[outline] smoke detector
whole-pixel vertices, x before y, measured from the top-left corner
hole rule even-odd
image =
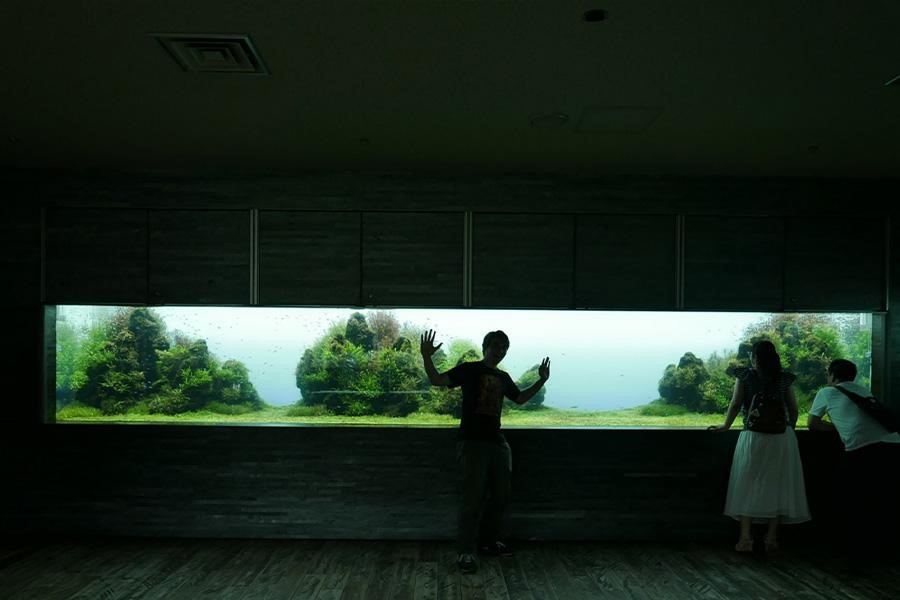
[[[185,71],[201,73],[233,73],[267,75],[268,71],[248,35],[220,34],[181,34],[154,33],[149,34],[156,39]]]

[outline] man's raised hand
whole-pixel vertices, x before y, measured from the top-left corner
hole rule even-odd
[[[546,381],[549,379],[550,373],[550,361],[549,357],[545,357],[542,361],[541,365],[539,366],[538,373],[541,380]]]
[[[420,351],[423,357],[430,357],[442,346],[442,342],[436,345],[434,343],[436,333],[433,330],[429,329],[420,337]]]

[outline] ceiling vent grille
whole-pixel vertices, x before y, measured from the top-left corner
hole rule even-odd
[[[585,109],[574,129],[576,133],[627,134],[644,132],[658,117],[663,109],[652,107],[612,107],[592,106]]]
[[[152,37],[156,38],[159,42],[185,71],[203,73],[232,73],[262,75],[268,74],[266,67],[253,45],[248,35],[217,34],[175,34],[153,33]]]

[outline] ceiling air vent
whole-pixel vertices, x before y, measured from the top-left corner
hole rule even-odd
[[[626,134],[643,132],[654,122],[661,112],[661,108],[649,107],[612,107],[592,106],[586,108],[574,129],[575,133]]]
[[[154,33],[152,34],[185,71],[205,73],[269,74],[261,58],[255,49],[248,35],[216,34],[174,34]]]

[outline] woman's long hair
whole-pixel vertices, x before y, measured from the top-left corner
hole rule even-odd
[[[756,369],[760,377],[766,386],[777,385],[781,378],[782,369],[780,357],[773,343],[767,340],[762,340],[753,344],[752,349],[752,355],[756,360]]]

